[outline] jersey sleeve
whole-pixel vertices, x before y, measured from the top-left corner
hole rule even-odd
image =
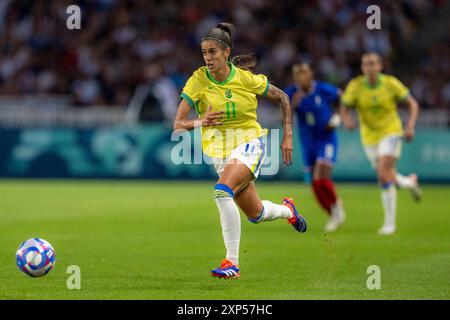
[[[405,99],[409,96],[410,92],[409,90],[401,81],[394,77],[393,76],[390,80],[391,87],[394,93],[394,95],[397,101],[401,101]]]
[[[334,103],[339,101],[339,98],[341,91],[339,88],[331,84],[323,84],[322,89],[322,91],[328,103]]]
[[[341,99],[343,105],[347,107],[354,107],[356,102],[357,92],[357,83],[355,80],[351,80],[348,84],[343,93]]]
[[[245,70],[242,74],[241,78],[244,86],[247,90],[255,94],[263,96],[266,96],[268,92],[269,84],[268,79],[265,75],[261,74],[256,74],[256,75],[250,72]]]
[[[180,98],[185,100],[190,106],[190,107],[195,109],[195,106],[199,99],[199,94],[200,86],[199,82],[194,74],[190,77],[186,83],[180,96]]]

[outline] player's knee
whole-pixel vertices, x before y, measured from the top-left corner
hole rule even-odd
[[[321,164],[316,164],[314,168],[313,179],[314,180],[330,179],[331,178],[332,168],[330,165],[319,163]]]
[[[252,210],[248,210],[244,211],[249,221],[255,224],[256,224],[260,223],[263,219],[264,215],[264,207],[261,205],[260,209],[256,208]]]
[[[252,208],[241,208],[241,209],[247,217],[251,223],[259,223],[260,218],[262,213],[264,209],[263,205],[260,203],[259,205]]]
[[[392,182],[393,178],[390,172],[385,170],[379,170],[378,174],[378,178],[379,182],[381,185],[385,185],[391,182]]]
[[[227,185],[225,184],[217,183],[214,188],[213,197],[214,198],[232,198],[234,197],[234,193],[232,189]]]

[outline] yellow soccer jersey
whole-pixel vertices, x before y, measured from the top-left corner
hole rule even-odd
[[[384,74],[380,74],[375,85],[371,86],[366,77],[362,75],[356,77],[350,81],[345,90],[342,97],[342,103],[348,107],[355,107],[357,112],[360,123],[361,140],[364,145],[373,145],[378,143],[381,139],[387,135],[403,135],[402,123],[397,111],[397,102],[406,99],[409,94],[409,90],[396,77]]]
[[[209,72],[206,66],[201,67],[194,72],[187,82],[180,97],[185,100],[196,111],[200,118],[206,111],[211,104],[213,111],[223,111],[222,125],[206,127],[202,127],[202,144],[203,152],[211,157],[220,158],[226,158],[238,145],[267,134],[267,129],[262,129],[257,120],[256,110],[258,105],[256,95],[267,95],[269,84],[266,75],[256,75],[248,71],[235,66],[230,63],[230,73],[227,79],[222,82],[215,80]]]

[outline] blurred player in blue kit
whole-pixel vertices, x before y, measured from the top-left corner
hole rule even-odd
[[[341,201],[338,197],[332,179],[331,180],[333,167],[336,162],[338,147],[338,141],[335,129],[340,123],[340,116],[333,111],[338,109],[341,91],[339,88],[327,83],[314,80],[312,67],[307,63],[299,63],[292,66],[292,72],[294,84],[284,90],[290,98],[292,108],[296,111],[303,156],[305,173],[307,181],[311,181],[312,187],[317,200],[330,218],[325,228],[327,232],[335,231],[345,221],[345,213]]]

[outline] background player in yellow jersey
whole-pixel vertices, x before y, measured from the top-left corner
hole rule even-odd
[[[353,129],[355,125],[348,111],[348,107],[354,107],[357,112],[360,124],[360,131],[362,143],[367,157],[376,171],[381,189],[383,206],[385,214],[384,226],[379,230],[379,234],[393,234],[396,229],[396,205],[397,199],[396,186],[410,189],[414,198],[419,201],[421,195],[416,174],[404,176],[396,172],[396,163],[401,153],[401,140],[403,136],[408,141],[413,140],[416,120],[419,108],[417,103],[408,90],[396,77],[381,73],[382,69],[382,63],[381,58],[378,54],[370,52],[362,55],[362,68],[363,74],[352,79],[347,86],[341,100],[341,115],[344,125],[349,129]],[[404,132],[401,121],[397,111],[397,104],[401,101],[405,101],[409,109],[409,117]]]
[[[246,58],[230,59],[232,44],[232,24],[220,23],[202,38],[201,49],[206,66],[198,68],[188,80],[181,95],[181,100],[174,124],[174,130],[185,129],[189,130],[201,126],[203,152],[211,158],[219,177],[214,189],[214,198],[219,211],[223,237],[226,249],[226,257],[220,267],[211,271],[213,276],[223,278],[236,278],[240,276],[238,262],[240,237],[241,233],[239,207],[251,222],[256,223],[278,219],[286,219],[299,232],[306,232],[306,222],[296,209],[292,199],[284,198],[282,206],[266,200],[260,201],[254,182],[258,176],[266,151],[263,137],[267,134],[267,129],[262,129],[256,119],[257,102],[256,95],[264,96],[279,104],[283,112],[283,136],[281,148],[284,163],[290,166],[292,159],[292,133],[290,104],[287,95],[281,90],[269,83],[265,75],[256,75],[247,69],[255,64]],[[188,119],[190,109],[195,108],[199,118],[194,120]]]

